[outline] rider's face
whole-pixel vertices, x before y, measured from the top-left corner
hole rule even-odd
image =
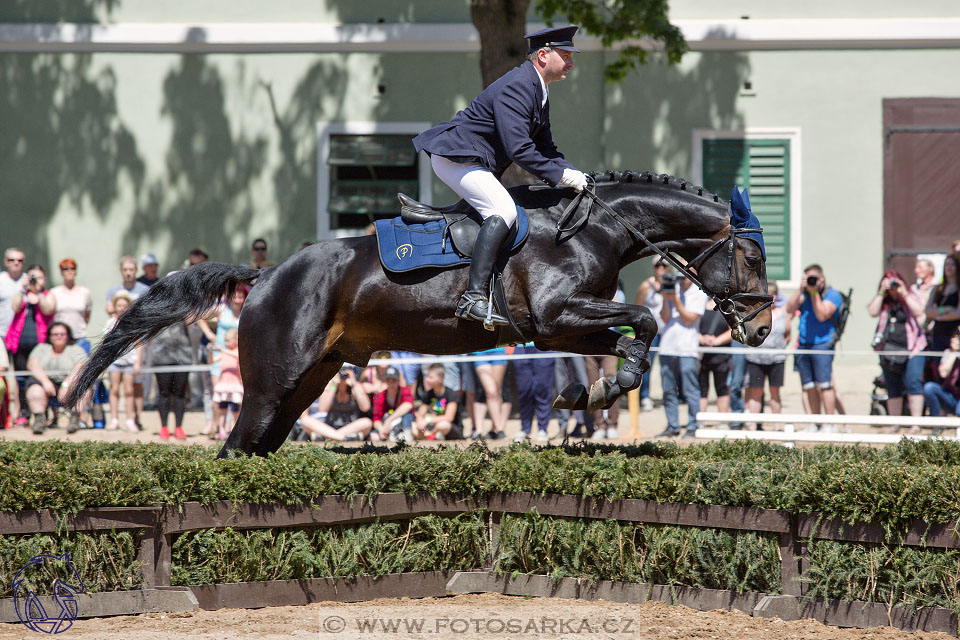
[[[574,68],[573,57],[573,53],[569,51],[556,49],[541,50],[545,55],[543,66],[543,76],[546,83],[565,79],[568,72]]]

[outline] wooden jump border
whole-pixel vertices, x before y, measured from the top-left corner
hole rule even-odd
[[[229,501],[146,507],[106,507],[85,509],[73,516],[59,516],[52,510],[0,513],[0,535],[131,529],[141,530],[139,557],[143,579],[141,590],[87,594],[77,603],[83,617],[206,608],[278,606],[323,601],[360,601],[385,597],[436,597],[458,593],[496,592],[510,594],[638,602],[660,600],[701,609],[736,609],[760,616],[775,616],[787,619],[812,618],[837,626],[865,627],[890,625],[905,630],[941,631],[957,636],[958,616],[948,609],[930,608],[920,609],[876,603],[813,599],[806,596],[808,584],[801,579],[810,566],[807,544],[811,539],[878,544],[886,539],[883,527],[869,523],[850,524],[816,515],[758,508],[657,502],[639,499],[605,499],[565,495],[517,492],[487,494],[484,498],[444,495],[388,493],[367,497],[324,496],[307,505],[233,503]],[[540,515],[759,532],[778,535],[781,560],[782,594],[742,593],[682,587],[522,575],[512,578],[492,572],[502,514],[525,514],[535,509]],[[251,529],[360,524],[377,520],[407,520],[424,515],[452,515],[479,510],[489,512],[490,555],[483,569],[472,572],[441,571],[342,578],[325,578],[171,587],[173,536],[201,529]],[[917,520],[909,524],[902,545],[944,549],[960,549],[960,535],[955,524],[932,524]],[[11,599],[0,600],[0,622],[17,622]]]

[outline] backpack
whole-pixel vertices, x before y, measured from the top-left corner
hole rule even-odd
[[[850,310],[852,294],[853,289],[849,288],[847,295],[839,291],[841,298],[841,302],[832,318],[832,320],[835,330],[831,339],[830,346],[830,350],[834,349],[836,345],[841,338],[846,325]]]

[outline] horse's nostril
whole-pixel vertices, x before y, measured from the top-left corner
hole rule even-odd
[[[757,334],[761,339],[765,339],[766,337],[770,332],[770,327],[766,326],[763,326],[758,329]]]

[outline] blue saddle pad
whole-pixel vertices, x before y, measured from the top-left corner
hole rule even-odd
[[[448,235],[443,242],[444,231],[446,224],[444,220],[433,221],[423,224],[408,224],[400,217],[390,219],[383,219],[376,221],[376,230],[381,261],[385,269],[392,272],[404,272],[427,267],[452,267],[470,262],[470,258],[463,256],[456,251]],[[517,235],[511,247],[511,251],[524,241],[528,232],[529,225],[526,213],[521,207],[517,205]]]

